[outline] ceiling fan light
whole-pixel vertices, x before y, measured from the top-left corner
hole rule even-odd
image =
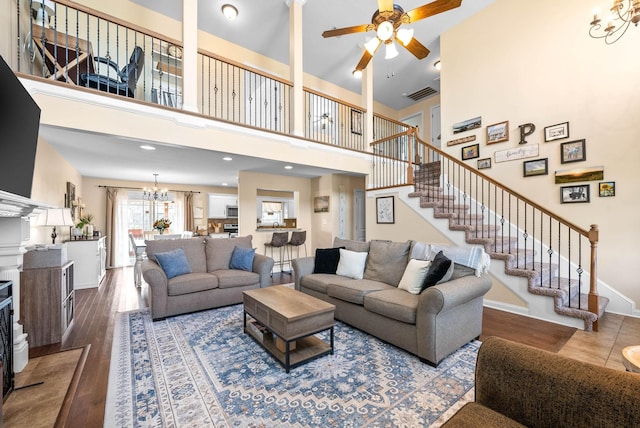
[[[233,20],[238,16],[238,12],[237,8],[230,4],[224,4],[221,9],[225,17],[229,20]]]
[[[397,35],[396,36],[399,41],[405,46],[407,46],[412,39],[414,34],[414,30],[412,29],[408,29],[402,28],[397,31]]]
[[[379,38],[375,37],[376,38],[372,38],[366,42],[364,44],[365,49],[373,56],[381,43],[381,41]]]
[[[399,53],[393,42],[391,42],[386,44],[385,60],[386,59],[392,59],[396,57]]]
[[[377,30],[377,35],[380,40],[385,41],[389,40],[393,35],[394,31],[394,29],[393,24],[389,21],[383,21],[378,25]]]

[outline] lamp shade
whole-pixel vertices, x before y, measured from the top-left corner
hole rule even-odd
[[[44,212],[40,214],[37,223],[38,226],[74,226],[74,225],[70,210],[67,208],[57,208],[53,209],[48,209]]]

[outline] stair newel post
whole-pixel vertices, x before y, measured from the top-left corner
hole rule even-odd
[[[590,271],[590,287],[588,299],[588,310],[591,312],[596,314],[598,318],[593,323],[593,331],[598,331],[598,323],[600,311],[599,310],[599,302],[597,286],[597,249],[599,237],[598,225],[593,224],[590,227],[588,238],[591,244]]]
[[[414,184],[413,169],[413,146],[415,142],[415,128],[410,128],[407,132],[407,144],[408,148],[407,157],[408,162],[407,171],[407,184],[412,185]]]

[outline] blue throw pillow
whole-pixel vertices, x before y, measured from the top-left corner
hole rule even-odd
[[[182,247],[162,253],[156,253],[155,257],[158,262],[165,273],[168,279],[181,275],[191,273],[191,269],[183,249]]]
[[[255,253],[255,249],[251,248],[246,248],[235,246],[232,255],[229,267],[231,269],[237,269],[251,272]]]

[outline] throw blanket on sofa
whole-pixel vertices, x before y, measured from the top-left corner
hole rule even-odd
[[[450,259],[455,263],[460,264],[475,269],[475,274],[479,277],[484,273],[488,273],[490,266],[490,256],[485,252],[483,248],[479,246],[464,247],[437,245],[432,245],[431,250],[434,257],[441,249],[444,255]]]

